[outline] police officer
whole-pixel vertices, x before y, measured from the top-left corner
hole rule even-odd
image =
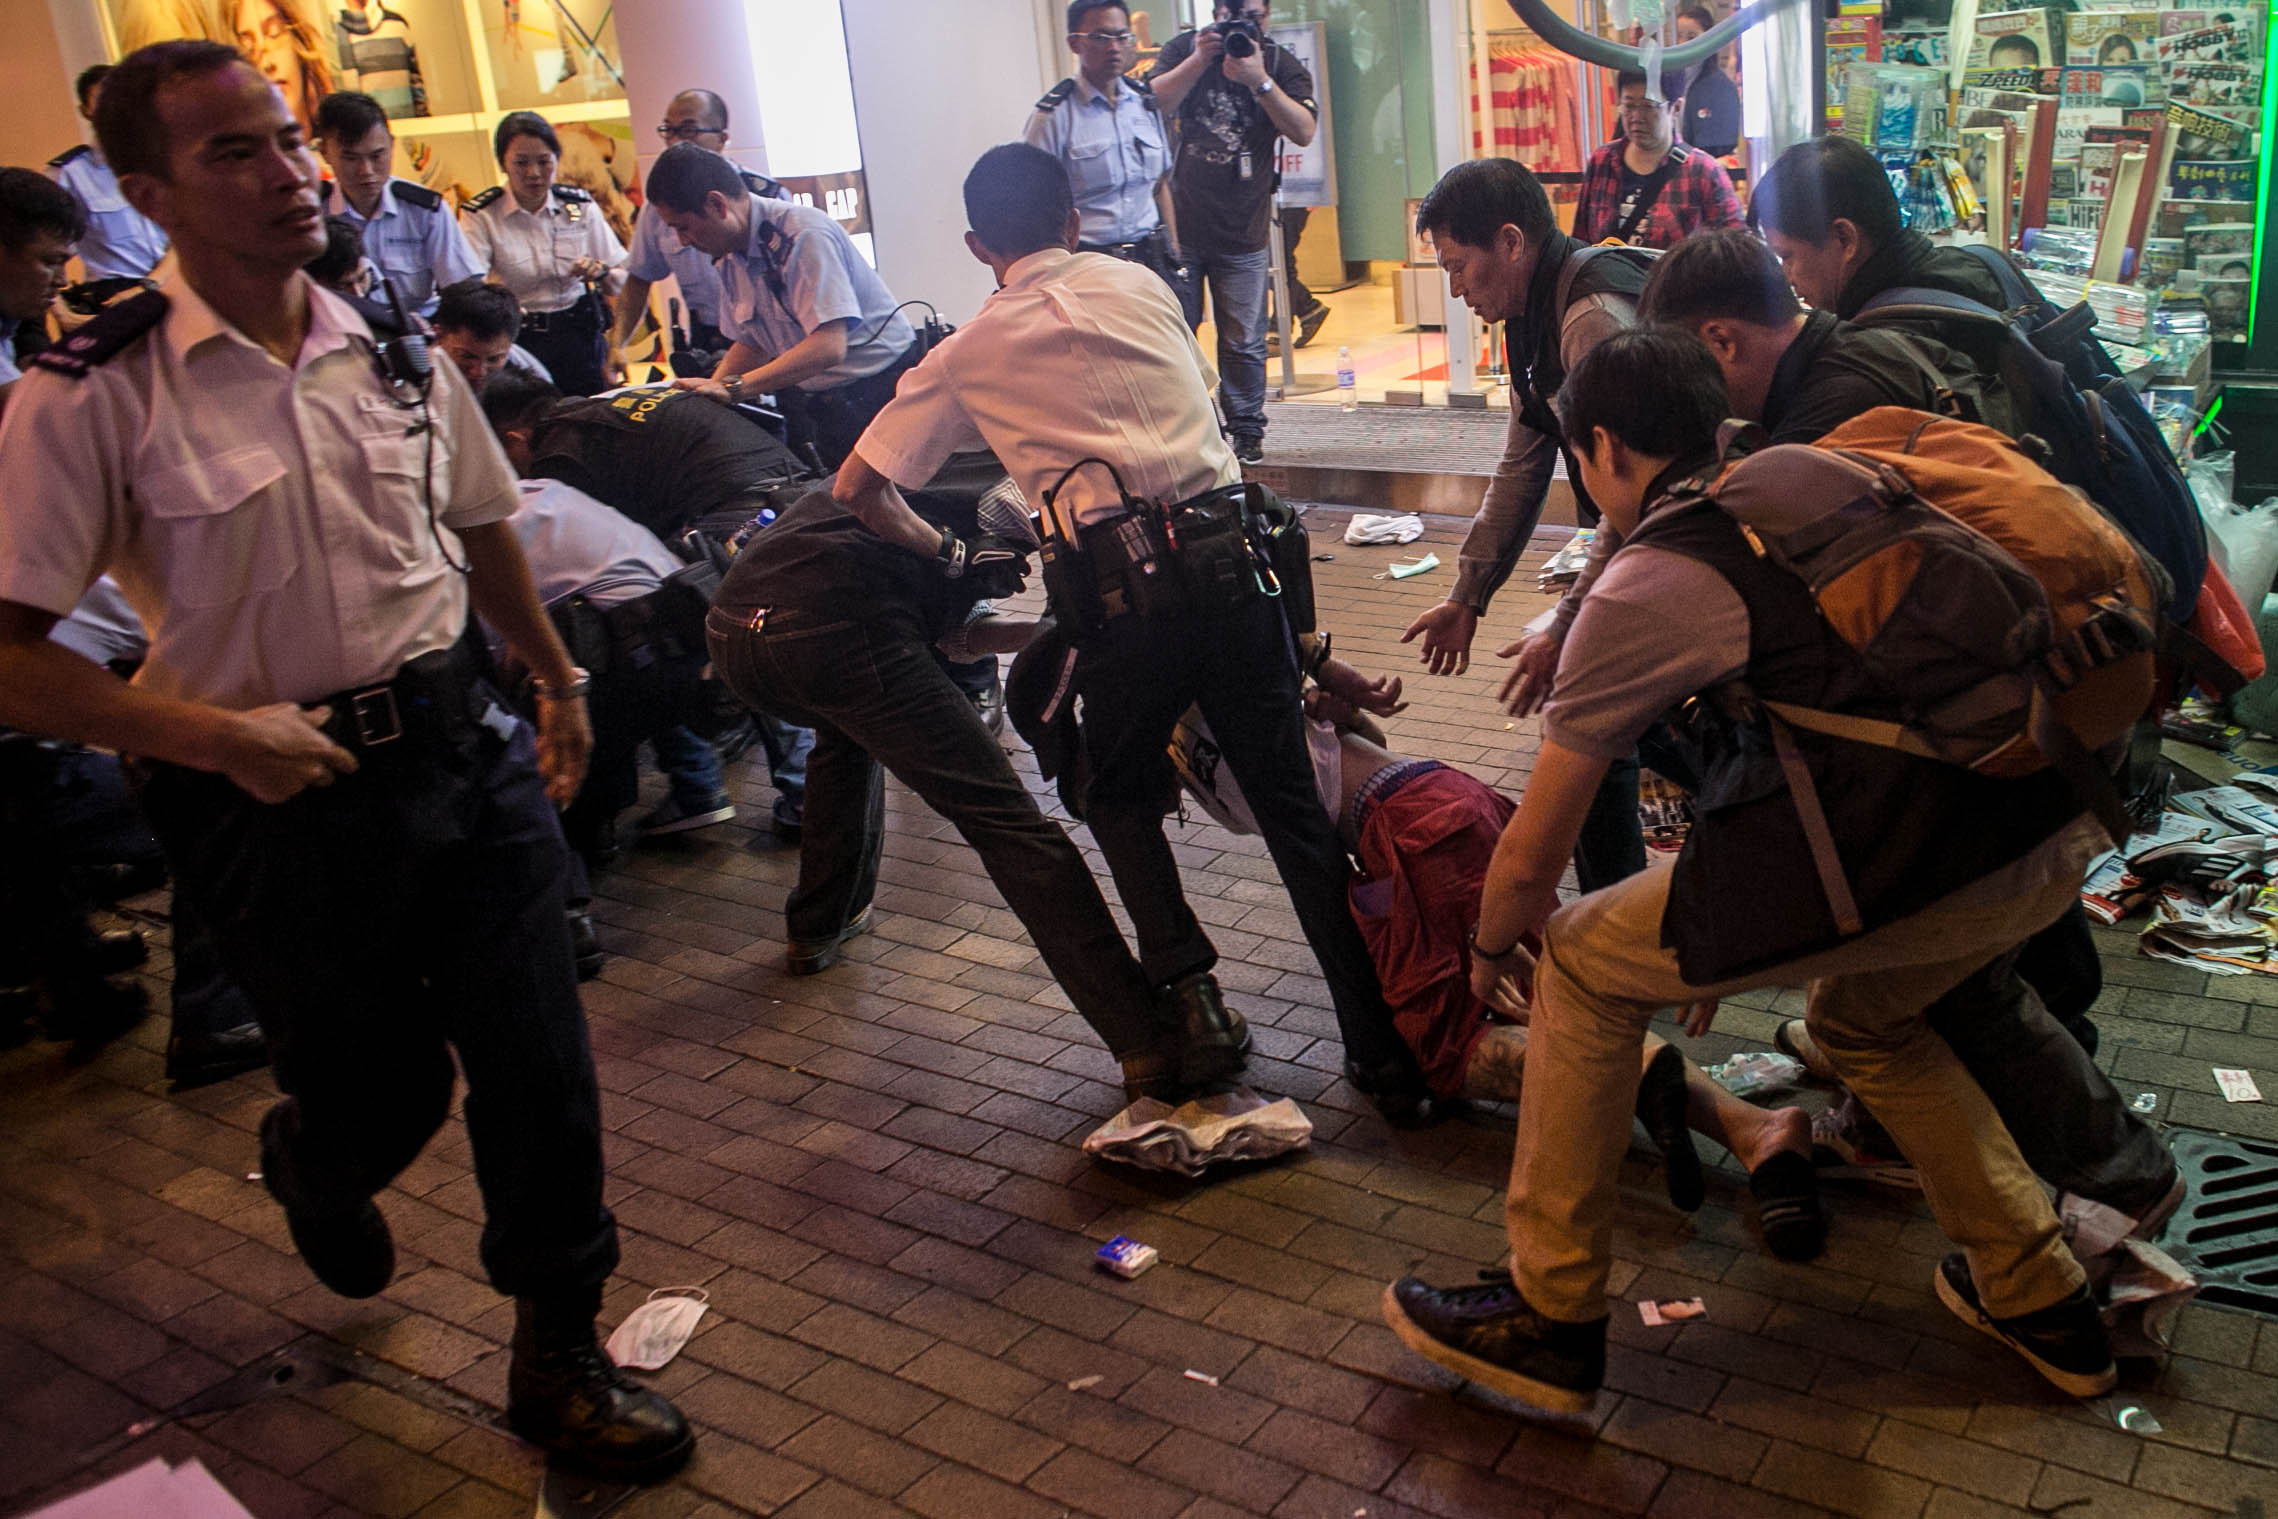
[[[1143,272],[1112,258],[1073,252],[1080,223],[1060,161],[1025,143],[986,152],[965,181],[969,249],[995,272],[1000,286],[976,316],[911,372],[836,476],[834,497],[884,536],[916,553],[957,553],[953,543],[902,505],[896,486],[925,483],[948,453],[985,444],[1003,461],[1030,502],[1049,505],[1065,571],[1049,583],[1065,627],[1098,621],[1079,636],[1075,683],[1084,703],[1084,742],[1092,769],[1086,816],[1138,931],[1140,961],[1170,1020],[1205,1042],[1226,1024],[1211,942],[1186,902],[1162,821],[1173,780],[1165,748],[1180,714],[1198,702],[1253,809],[1336,1006],[1352,1081],[1392,1112],[1412,1111],[1422,1095],[1422,1075],[1394,1028],[1372,963],[1345,901],[1350,867],[1317,795],[1303,730],[1298,671],[1286,619],[1245,558],[1222,558],[1146,579],[1147,586],[1206,584],[1183,604],[1150,609],[1139,601],[1139,558],[1115,553],[1148,528],[1131,499],[1177,504],[1238,482],[1240,472],[1212,414],[1202,359],[1173,294]]]
[[[795,401],[823,467],[834,470],[919,356],[916,337],[890,292],[838,223],[819,209],[756,195],[736,165],[690,141],[667,148],[647,176],[647,196],[665,225],[684,242],[714,257],[723,288],[722,328],[734,343],[710,379],[679,379],[676,384],[730,404],[770,392]]]
[[[395,142],[384,110],[369,94],[343,91],[326,96],[317,109],[313,134],[334,181],[325,203],[328,214],[342,216],[360,230],[365,255],[394,288],[408,310],[432,317],[440,288],[485,273],[440,192],[391,175]]]
[[[376,352],[362,320],[300,271],[324,240],[317,165],[276,87],[226,45],[176,40],[139,49],[104,82],[97,129],[126,194],[173,237],[181,278],[109,310],[26,377],[0,427],[0,723],[144,757],[151,823],[269,1036],[282,1099],[262,1120],[262,1172],[305,1262],[333,1290],[361,1298],[385,1289],[396,1261],[386,1222],[373,1201],[449,1116],[455,1057],[469,1084],[468,1129],[487,1215],[480,1253],[493,1285],[518,1298],[507,1422],[561,1458],[623,1481],[661,1478],[686,1460],[693,1437],[671,1404],[620,1376],[596,1343],[592,1322],[618,1249],[603,1190],[597,1087],[564,924],[565,851],[551,805],[575,794],[590,744],[583,683],[539,606],[510,527],[514,482],[457,372]],[[149,658],[131,686],[45,636],[107,566],[154,634]],[[504,713],[463,648],[471,602],[542,681],[539,735]]]
[[[617,299],[615,344],[621,349],[630,341],[648,311],[650,288],[669,275],[675,282],[688,313],[688,328],[675,337],[675,373],[707,375],[730,344],[720,328],[721,288],[712,257],[683,243],[660,219],[654,207],[645,203],[636,219],[626,267],[627,280]],[[692,89],[675,96],[666,108],[665,119],[656,130],[669,143],[688,142],[723,155],[729,143],[729,117],[725,102],[710,90]],[[787,199],[780,183],[744,170],[745,181],[752,194],[767,199]],[[700,368],[682,368],[681,353],[702,364]]]
[[[1078,60],[1078,74],[1060,82],[1039,100],[1023,134],[1026,141],[1058,157],[1066,168],[1081,219],[1079,250],[1103,252],[1145,264],[1179,289],[1178,269],[1183,262],[1171,231],[1167,135],[1150,85],[1124,76],[1135,59],[1135,39],[1125,4],[1072,0],[1068,9],[1068,43]]]
[[[98,147],[80,144],[49,160],[49,175],[79,198],[88,215],[88,232],[79,241],[78,254],[86,282],[138,280],[150,275],[167,253],[168,241],[164,232],[122,197],[116,175]],[[82,71],[74,84],[81,116],[92,123],[99,89],[112,66],[96,65]]]
[[[45,339],[45,316],[65,284],[65,272],[77,241],[86,231],[87,219],[81,204],[65,190],[29,169],[0,169],[0,405],[20,376],[19,341],[26,338]]]
[[[488,264],[491,279],[514,294],[523,311],[521,341],[544,365],[567,394],[592,394],[614,383],[606,344],[609,322],[601,288],[616,284],[625,253],[598,206],[584,190],[555,183],[561,149],[556,131],[537,113],[517,110],[501,120],[494,134],[494,151],[509,183],[473,196],[462,213],[462,224],[476,256]]]

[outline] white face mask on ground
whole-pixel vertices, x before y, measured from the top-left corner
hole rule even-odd
[[[659,1289],[623,1320],[605,1344],[611,1359],[621,1368],[654,1371],[668,1364],[688,1342],[707,1306],[708,1293],[700,1287]]]

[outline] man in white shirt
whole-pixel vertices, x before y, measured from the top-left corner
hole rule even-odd
[[[507,1422],[561,1460],[617,1480],[656,1480],[684,1464],[694,1439],[669,1402],[625,1380],[601,1351],[592,1326],[618,1247],[603,1191],[598,1093],[564,925],[565,852],[551,806],[575,795],[591,743],[577,671],[541,609],[510,527],[515,484],[469,390],[449,365],[420,378],[381,363],[356,312],[301,271],[325,241],[317,166],[278,90],[230,47],[180,40],[139,49],[105,79],[96,124],[125,192],[174,239],[181,277],[114,308],[41,359],[0,422],[0,723],[142,757],[147,815],[269,1036],[282,1100],[262,1118],[262,1173],[306,1264],[336,1293],[365,1298],[386,1289],[396,1262],[387,1222],[373,1202],[449,1117],[456,1064],[469,1082],[468,1129],[486,1213],[482,1260],[494,1285],[517,1299]],[[130,685],[46,636],[107,567],[152,632],[151,655]],[[538,736],[505,712],[463,644],[471,607],[538,673]]]
[[[1157,544],[1135,552],[1134,540],[1163,538],[1160,510],[1239,485],[1239,470],[1212,413],[1203,360],[1172,291],[1147,270],[1102,254],[1074,253],[1081,224],[1061,162],[1035,146],[1008,144],[985,153],[965,182],[969,250],[994,270],[1000,287],[973,319],[911,371],[838,474],[833,495],[885,537],[924,555],[948,544],[905,505],[896,487],[922,485],[953,451],[989,447],[1064,546],[1065,573],[1047,586],[1078,647],[1086,749],[1092,766],[1086,816],[1136,925],[1141,966],[1158,991],[1161,1016],[1192,1045],[1208,1047],[1228,1026],[1213,969],[1217,952],[1187,903],[1161,821],[1172,778],[1165,748],[1180,714],[1198,702],[1252,806],[1337,1008],[1351,1081],[1394,1114],[1412,1114],[1425,1094],[1413,1056],[1395,1032],[1371,959],[1345,904],[1349,864],[1315,792],[1302,724],[1298,671],[1281,603],[1263,593],[1248,557],[1205,561],[1203,547]],[[1149,606],[1150,589],[1169,582],[1213,585],[1172,606]],[[1185,553],[1192,573],[1157,575],[1162,559]],[[1224,493],[1196,511],[1232,509]]]
[[[83,209],[73,195],[30,169],[0,169],[0,406],[21,375],[16,350],[19,334],[27,325],[43,331],[47,313],[63,288],[67,266],[88,222]]]

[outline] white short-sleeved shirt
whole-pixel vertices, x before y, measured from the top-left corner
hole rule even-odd
[[[456,219],[436,192],[406,181],[391,179],[382,189],[372,217],[360,216],[336,184],[327,187],[326,213],[341,216],[359,228],[366,256],[381,273],[392,280],[407,306],[424,316],[433,315],[441,287],[482,276],[488,271],[470,247]]]
[[[75,247],[87,279],[140,278],[149,275],[166,255],[170,243],[164,232],[127,202],[109,165],[96,149],[82,145],[50,161],[49,175],[79,198],[88,215],[88,230]]]
[[[497,280],[511,292],[526,311],[547,313],[569,309],[584,293],[584,283],[569,271],[578,259],[591,256],[615,271],[623,265],[626,255],[600,207],[583,191],[557,185],[539,213],[523,211],[510,192],[502,191],[493,200],[470,202],[460,218],[469,246]]]
[[[750,196],[751,228],[746,250],[717,260],[723,298],[718,326],[731,338],[751,344],[772,358],[783,355],[816,330],[837,321],[850,324],[847,353],[835,367],[802,381],[797,389],[823,392],[875,374],[891,366],[915,342],[915,332],[897,311],[897,301],[836,221],[814,207]]]
[[[951,454],[984,445],[993,451],[1036,510],[1068,467],[1091,455],[1113,462],[1131,492],[1171,503],[1241,478],[1211,406],[1207,366],[1170,288],[1149,269],[1104,254],[1048,249],[1019,260],[974,317],[900,380],[896,394],[856,443],[856,453],[905,488],[923,486]],[[1108,472],[1090,465],[1069,478],[1057,501],[1061,523],[1097,520],[1121,509]]]
[[[15,353],[15,341],[20,324],[15,320],[0,319],[0,385],[6,385],[20,378],[21,372]]]
[[[685,244],[662,220],[653,205],[644,205],[636,218],[626,265],[628,275],[653,284],[669,276],[677,282],[682,298],[697,321],[719,328],[722,299],[721,283],[710,256]]]
[[[464,631],[469,603],[465,579],[444,562],[436,530],[463,564],[454,530],[506,519],[517,504],[514,476],[464,379],[451,364],[437,364],[425,430],[418,410],[401,407],[374,367],[368,327],[346,302],[309,282],[310,328],[292,365],[277,361],[175,278],[165,288],[172,307],[155,328],[77,380],[36,367],[11,393],[0,428],[0,598],[64,616],[107,569],[151,633],[152,649],[137,682],[161,694],[243,709],[279,701],[301,702],[391,678],[406,661],[452,644]]]
[[[526,479],[519,482],[519,503],[510,523],[525,553],[542,603],[550,605],[573,594],[581,594],[596,607],[612,606],[653,592],[685,563],[649,530],[598,499],[566,483],[549,479]]]

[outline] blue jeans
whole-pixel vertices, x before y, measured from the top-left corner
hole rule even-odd
[[[1190,275],[1195,287],[1186,309],[1192,325],[1200,325],[1201,287],[1207,284],[1217,337],[1217,362],[1221,378],[1220,397],[1226,430],[1232,435],[1262,436],[1264,429],[1266,300],[1270,279],[1269,249],[1243,253],[1189,254]]]
[[[684,727],[675,727],[656,732],[651,738],[660,771],[665,775],[671,796],[689,811],[710,811],[726,796],[724,770],[713,744]],[[756,711],[751,716],[767,759],[770,776],[779,794],[772,816],[780,823],[797,826],[803,817],[807,760],[815,741],[812,732]]]

